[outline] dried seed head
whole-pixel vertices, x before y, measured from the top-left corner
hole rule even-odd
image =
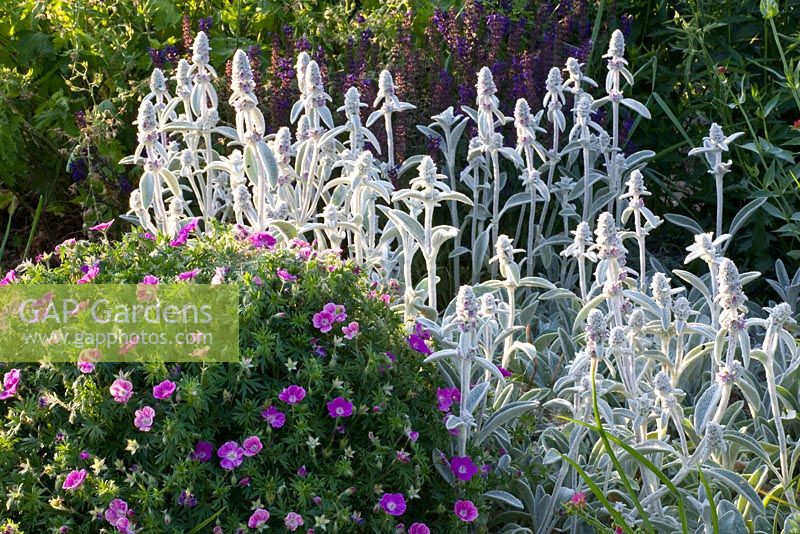
[[[554,67],[550,69],[550,70],[546,79],[545,85],[547,92],[553,94],[561,92],[563,88],[563,80],[561,72],[558,68]]]
[[[673,303],[672,310],[676,320],[679,321],[684,322],[688,321],[692,311],[691,305],[687,298],[683,296],[679,296]]]
[[[310,60],[306,68],[304,84],[306,93],[310,93],[314,91],[323,91],[323,86],[322,79],[318,63],[314,60]]]
[[[419,178],[425,183],[432,187],[437,180],[437,169],[435,164],[430,156],[425,156],[419,165],[418,169],[419,173]]]
[[[496,253],[501,263],[507,264],[513,261],[514,252],[513,247],[513,243],[507,235],[502,234],[498,236],[495,247]]]
[[[497,88],[495,84],[491,70],[487,67],[483,66],[478,74],[478,80],[476,86],[478,97],[478,101],[481,102],[483,98],[494,96],[497,92]]]
[[[478,312],[478,302],[474,294],[472,287],[468,285],[460,286],[456,299],[456,318],[455,323],[462,332],[473,331],[477,328]]]
[[[298,55],[295,65],[295,71],[299,89],[302,94],[306,94],[305,81],[305,75],[308,65],[311,61],[311,56],[305,51],[301,51]]]
[[[599,216],[596,231],[595,229],[596,241],[596,246],[598,250],[598,255],[599,259],[618,258],[624,255],[623,244],[618,234],[613,215],[608,212],[604,212]]]
[[[167,90],[165,79],[162,70],[158,68],[154,68],[150,78],[149,86],[152,92],[156,94],[160,94],[166,92]]]
[[[627,338],[625,328],[620,326],[616,326],[611,329],[609,337],[609,347],[612,349],[624,349],[627,343]]]
[[[203,31],[199,31],[195,39],[193,45],[193,51],[192,60],[195,65],[208,65],[209,61],[209,55],[210,49],[207,35]]]
[[[721,126],[716,123],[712,123],[710,127],[708,136],[710,141],[716,145],[725,143],[725,136],[721,127]]]
[[[351,86],[345,93],[344,106],[344,110],[347,117],[352,120],[354,118],[360,118],[360,94],[358,90],[355,86]]]
[[[628,319],[628,326],[635,330],[641,329],[646,323],[646,317],[643,309],[639,308],[635,308],[631,313]]]
[[[651,290],[653,298],[657,304],[662,308],[671,308],[672,302],[670,279],[666,277],[663,273],[658,272],[654,274],[651,283]]]
[[[140,105],[137,119],[140,142],[152,141],[152,139],[143,140],[142,137],[148,137],[155,133],[158,127],[158,124],[155,110],[151,101],[145,100]]]
[[[532,119],[530,107],[527,101],[523,98],[519,98],[516,102],[514,112],[515,126],[519,129],[531,127]]]
[[[625,49],[625,39],[623,33],[618,29],[612,33],[610,41],[608,50],[607,55],[615,59],[624,57]]]
[[[742,290],[742,286],[740,276],[736,266],[729,258],[723,258],[720,263],[718,274],[718,291],[717,300],[724,309],[728,310],[737,309],[744,305],[747,299]]]
[[[591,310],[587,317],[585,331],[589,340],[594,343],[599,343],[607,339],[608,335],[608,331],[605,318],[603,312],[595,308]]]
[[[392,73],[388,70],[385,69],[380,72],[378,85],[381,92],[387,100],[395,96],[395,86],[393,80]]]
[[[486,293],[479,298],[480,308],[480,315],[485,318],[493,317],[497,310],[497,301],[495,297],[492,293]]]
[[[657,373],[653,379],[653,387],[656,392],[661,396],[665,396],[671,393],[674,389],[671,380],[666,372],[662,370]]]
[[[774,323],[780,327],[790,322],[794,322],[792,315],[792,309],[790,305],[784,302],[769,309],[768,310],[770,314],[770,318]]]

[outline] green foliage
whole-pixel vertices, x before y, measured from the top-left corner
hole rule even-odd
[[[229,231],[220,230],[180,248],[127,233],[118,243],[80,241],[59,247],[59,251],[18,270],[24,283],[68,283],[82,275],[81,266],[100,264],[96,283],[138,283],[149,273],[167,283],[180,272],[196,267],[202,269],[196,280],[207,284],[218,268],[227,268],[226,281],[241,287],[240,337],[242,358],[238,364],[126,365],[99,363],[93,373],[83,374],[72,365],[22,365],[19,392],[1,403],[0,438],[0,486],[8,489],[0,519],[17,523],[23,533],[50,532],[66,524],[72,532],[95,532],[109,524],[93,517],[115,498],[125,499],[135,511],[135,525],[148,532],[187,531],[218,512],[217,522],[229,533],[244,523],[255,508],[264,507],[272,513],[271,526],[279,525],[290,510],[302,514],[307,528],[328,520],[341,531],[353,531],[359,515],[365,522],[364,531],[387,532],[396,521],[376,507],[382,492],[405,494],[409,510],[398,520],[423,521],[452,532],[457,520],[446,503],[471,495],[478,505],[488,484],[501,487],[500,474],[475,478],[469,485],[453,488],[444,482],[433,466],[433,450],[447,450],[448,437],[434,400],[438,376],[405,341],[399,319],[380,298],[368,298],[368,280],[331,253],[304,259],[304,246],[272,253],[255,249]],[[208,440],[217,447],[230,440],[240,442],[252,435],[259,436],[265,448],[233,471],[223,471],[216,456],[207,464],[192,459],[197,440]],[[312,326],[312,316],[328,302],[345,305],[349,321],[359,321],[361,334],[348,341],[336,329],[324,334]],[[341,395],[354,404],[354,416],[334,421],[327,412],[326,402]],[[122,375],[133,383],[134,395],[125,405],[114,401],[108,387]],[[156,410],[155,422],[150,432],[139,431],[133,424],[135,410],[147,404]],[[277,400],[281,390],[292,383],[304,386],[308,396],[293,407]],[[82,488],[70,491],[61,489],[67,472],[83,468],[90,472]],[[154,385],[169,378],[178,386],[171,400],[156,400],[150,391]],[[272,428],[260,414],[269,405],[287,414],[283,428]],[[199,501],[196,507],[180,506],[177,498],[187,490]],[[275,273],[282,268],[299,277],[296,281],[282,281]],[[473,456],[491,464],[497,455],[486,449]],[[406,435],[412,430],[420,433],[416,442]],[[407,462],[398,458],[398,450],[409,454]],[[309,471],[306,477],[297,473],[302,465]],[[92,455],[82,460],[82,450]]]
[[[713,228],[713,222],[714,184],[699,158],[686,158],[686,153],[706,134],[711,123],[716,122],[728,133],[743,131],[747,140],[730,152],[734,172],[725,179],[725,228],[747,201],[763,196],[768,200],[731,246],[730,253],[741,266],[768,271],[775,259],[773,250],[784,250],[795,263],[799,258],[800,222],[797,148],[800,143],[800,84],[800,61],[798,57],[800,10],[790,2],[778,10],[778,2],[680,2],[667,4],[631,1],[620,7],[632,15],[631,44],[639,48],[632,54],[634,63],[642,66],[636,77],[654,93],[654,121],[640,123],[631,137],[632,143],[654,149],[658,155],[649,168],[650,178],[660,185],[663,207],[656,211],[685,213],[700,222],[702,228]],[[671,255],[675,241],[683,241],[686,236],[662,236],[665,254]]]

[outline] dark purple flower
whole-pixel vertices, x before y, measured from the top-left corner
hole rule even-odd
[[[453,473],[459,480],[468,481],[478,472],[478,467],[469,457],[465,456],[461,457],[453,457],[450,463],[450,466]]]
[[[207,441],[201,440],[196,443],[196,445],[192,457],[195,460],[202,462],[206,462],[210,461],[214,452],[213,444]]]

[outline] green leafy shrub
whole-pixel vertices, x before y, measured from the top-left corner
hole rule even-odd
[[[26,264],[16,271],[22,283],[67,283],[85,276],[86,265],[100,266],[93,283],[139,283],[149,274],[169,283],[181,272],[200,269],[193,283],[207,283],[224,271],[225,281],[241,286],[240,339],[242,361],[235,364],[202,363],[120,365],[100,362],[88,373],[70,364],[21,365],[18,390],[0,403],[0,486],[5,487],[4,519],[26,533],[52,532],[65,525],[72,532],[113,531],[104,516],[113,499],[125,500],[133,512],[126,520],[145,532],[187,531],[210,520],[201,531],[208,532],[216,523],[228,533],[244,525],[256,508],[270,511],[269,527],[281,527],[289,512],[301,514],[306,528],[325,525],[345,531],[363,530],[387,533],[397,521],[423,521],[452,532],[457,520],[451,509],[457,498],[479,497],[486,481],[501,477],[492,473],[476,477],[457,492],[443,481],[431,463],[449,439],[436,405],[436,374],[405,341],[399,318],[386,304],[386,297],[349,263],[340,262],[336,253],[318,255],[300,243],[275,252],[256,249],[232,231],[219,229],[211,235],[179,247],[130,233],[117,243],[81,241],[63,245],[36,264]],[[223,469],[216,451],[226,442],[235,441],[240,447],[249,436],[257,436],[264,448],[232,470]],[[329,301],[343,306],[348,318],[323,334],[312,319]],[[403,493],[408,509],[395,519],[377,506],[383,493]],[[116,402],[108,388],[120,377],[132,383],[133,393],[127,403]],[[339,396],[353,404],[352,416],[333,419],[326,404]],[[298,384],[307,392],[303,401],[292,406],[278,399],[283,388]],[[133,421],[144,406],[155,408],[151,431],[141,431]],[[68,473],[84,469],[88,475],[76,489],[62,489]],[[153,387],[167,380],[178,387],[164,400],[155,399]],[[285,415],[285,424],[270,423],[261,415],[270,406]],[[196,458],[200,441],[213,443],[213,456],[206,462]],[[351,340],[343,337],[342,326],[357,320],[361,329]],[[491,453],[481,450],[485,464],[491,462]]]

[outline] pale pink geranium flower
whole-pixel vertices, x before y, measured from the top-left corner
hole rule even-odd
[[[266,524],[270,517],[269,511],[261,508],[257,508],[250,517],[248,521],[248,527],[252,529],[258,528]]]
[[[147,432],[151,431],[155,416],[155,410],[149,406],[145,406],[142,408],[135,411],[135,415],[134,424],[140,431]]]
[[[84,374],[88,374],[93,372],[95,368],[95,364],[91,362],[87,361],[79,361],[77,364],[79,371]]]
[[[313,315],[312,322],[314,327],[319,329],[321,333],[326,333],[330,331],[334,322],[334,315],[324,310]]]
[[[304,526],[304,521],[301,515],[295,512],[289,512],[284,520],[284,524],[289,531],[294,532],[300,527]]]
[[[112,384],[109,389],[110,392],[115,401],[119,403],[127,403],[133,395],[133,388],[132,383],[122,378],[117,378]]]
[[[346,326],[342,327],[343,334],[346,339],[352,339],[359,334],[360,330],[360,326],[358,322],[352,321]]]
[[[153,395],[156,399],[163,400],[170,398],[174,392],[176,388],[175,383],[169,380],[165,380],[153,387]]]
[[[244,451],[243,454],[248,457],[256,456],[255,455],[262,450],[262,444],[258,436],[250,436],[243,441],[242,447]]]
[[[62,489],[67,490],[73,490],[79,488],[83,484],[86,477],[87,473],[85,469],[79,470],[74,470],[67,474],[62,486]]]
[[[238,443],[234,441],[228,441],[218,449],[217,454],[221,459],[220,462],[220,466],[226,470],[232,470],[238,467],[242,463],[244,455],[244,449],[238,445]]]
[[[274,406],[270,406],[261,412],[262,418],[264,418],[272,428],[280,428],[284,426],[286,419],[285,414],[279,411]]]
[[[108,509],[105,512],[105,519],[120,532],[126,534],[132,534],[134,531],[133,525],[129,521],[128,517],[133,515],[133,511],[129,509],[127,502],[120,499],[115,499],[110,502]]]

